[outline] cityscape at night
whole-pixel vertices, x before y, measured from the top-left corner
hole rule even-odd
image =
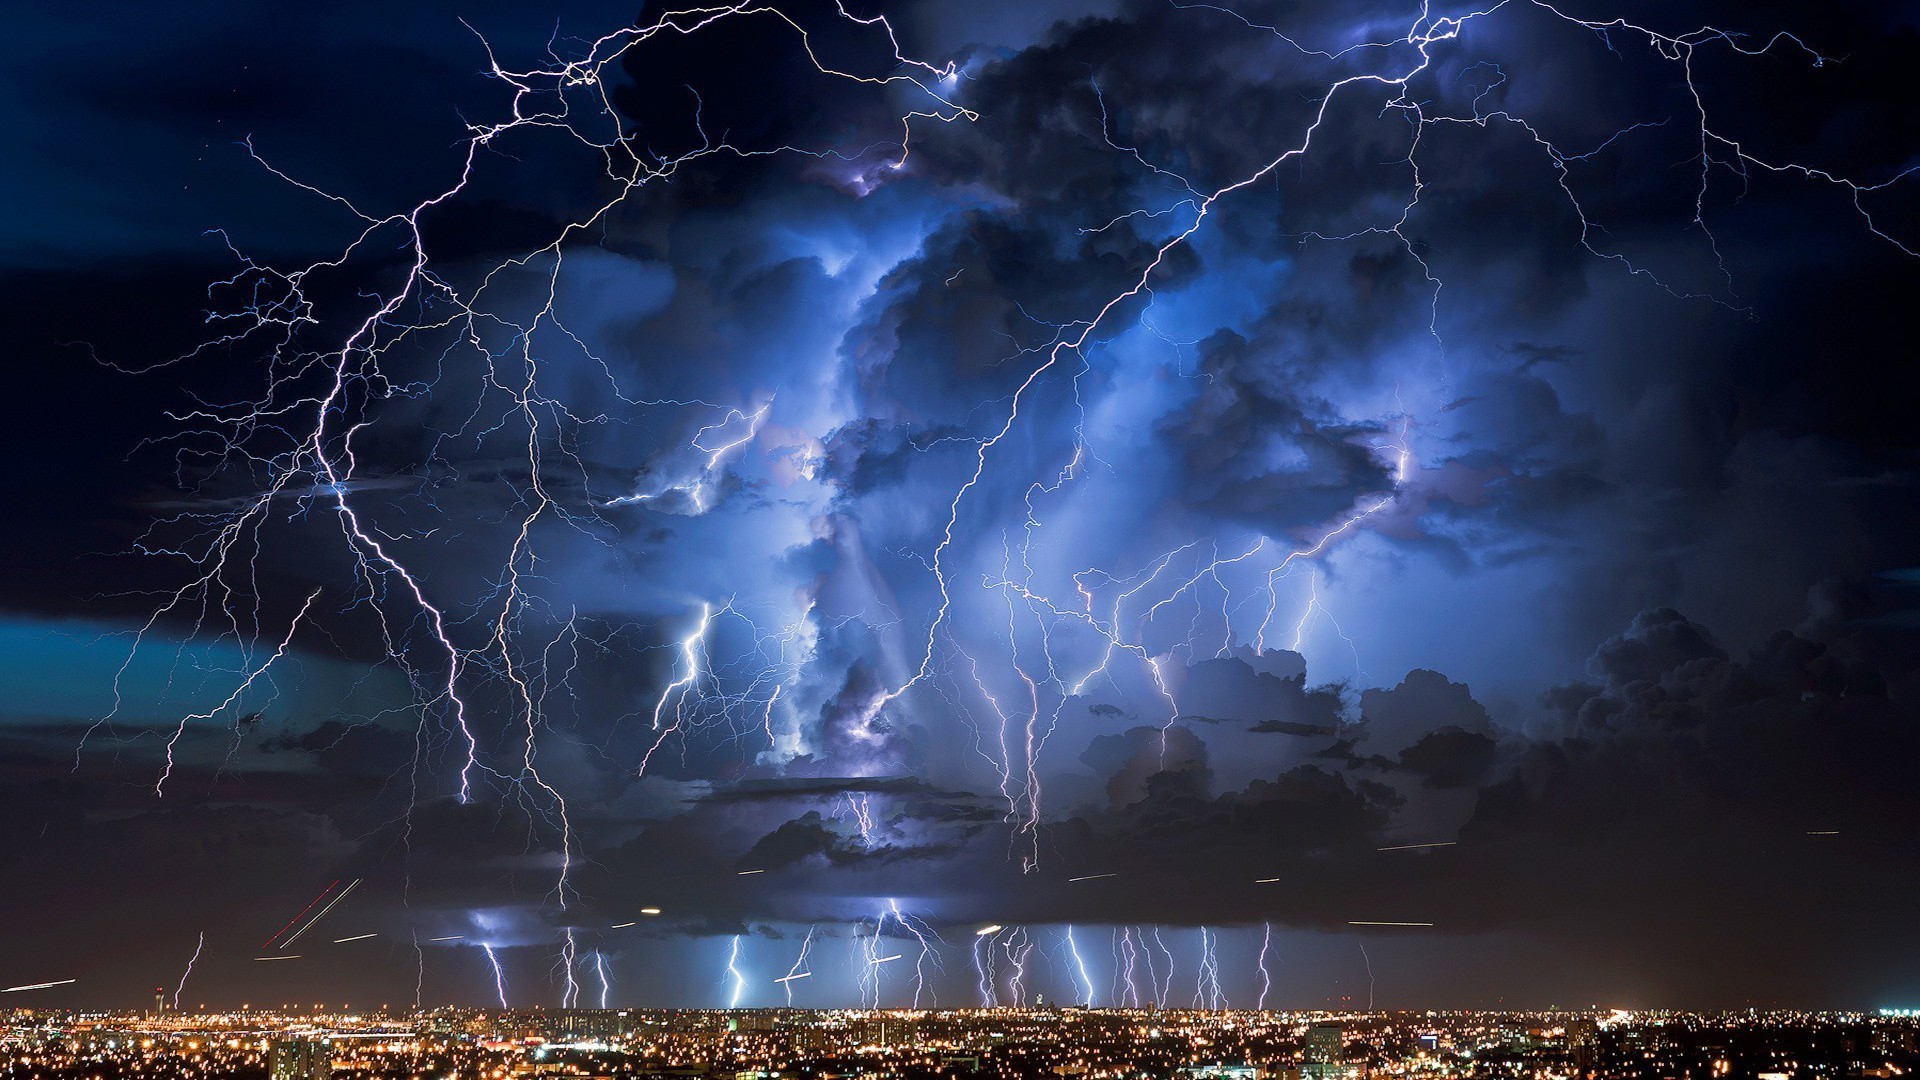
[[[0,3],[6,518],[0,547],[0,1080],[156,1077],[1281,1080],[1381,1077],[1893,1078],[1920,1065],[1920,332],[1920,0],[103,0]]]
[[[770,1080],[774,1077],[979,1078],[1075,1077],[1090,1080],[1303,1080],[1369,1077],[1688,1078],[1897,1077],[1920,1067],[1920,1017],[1856,1013],[1619,1011],[1337,1013],[1065,1008],[948,1010],[944,1011],[664,1010],[433,1010],[407,1013],[258,1010],[186,1014],[14,1011],[3,1029],[11,1077],[270,1077],[274,1080],[310,1080],[314,1077],[654,1077]]]

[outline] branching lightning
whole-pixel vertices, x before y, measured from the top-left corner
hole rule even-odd
[[[1080,1003],[1090,1007],[1098,1005],[1092,980],[1075,939],[1073,926],[1065,927],[1063,936],[1065,947],[1069,953],[1081,995]]]
[[[747,984],[746,976],[740,966],[741,936],[736,934],[731,937],[725,969],[726,977],[730,984],[728,995],[728,1008],[739,1008],[745,993]]]
[[[1193,998],[1193,1008],[1200,1009],[1223,1010],[1228,1006],[1221,985],[1216,936],[1210,929],[1203,927],[1199,929],[1199,966],[1195,992]]]
[[[480,946],[489,963],[494,979],[497,998],[500,1008],[504,1009],[508,1008],[506,982],[505,973],[493,944],[482,942]]]
[[[816,928],[809,927],[803,940],[800,950],[786,976],[779,980],[786,997],[787,1007],[793,1007],[793,982],[810,975],[807,963]]]
[[[137,549],[181,566],[181,578],[138,628],[112,682],[113,704],[80,742],[121,720],[134,658],[171,633],[238,646],[244,659],[223,696],[165,726],[155,797],[164,796],[194,725],[230,716],[270,685],[291,651],[348,617],[375,625],[387,662],[407,679],[415,712],[412,801],[441,790],[466,803],[486,795],[518,807],[558,855],[550,903],[568,909],[577,842],[566,798],[540,767],[549,696],[571,692],[548,659],[584,634],[571,611],[552,612],[542,590],[545,537],[562,531],[603,544],[606,524],[556,493],[560,476],[589,472],[571,440],[581,427],[608,421],[564,401],[554,356],[563,349],[603,371],[625,407],[675,417],[691,473],[676,490],[699,513],[714,506],[720,474],[780,423],[772,395],[733,396],[732,403],[633,396],[560,316],[555,299],[568,253],[591,239],[623,203],[702,159],[778,155],[845,158],[830,150],[732,145],[723,131],[676,158],[659,158],[613,104],[616,66],[632,55],[743,16],[768,15],[785,23],[818,73],[900,101],[898,146],[860,176],[861,191],[910,175],[915,129],[978,119],[961,100],[959,70],[902,56],[887,20],[835,9],[848,24],[884,35],[892,54],[886,75],[859,74],[823,60],[806,28],[776,7],[748,1],[672,10],[585,43],[580,55],[527,69],[505,67],[483,40],[488,74],[510,99],[499,119],[469,124],[456,176],[413,206],[373,210],[299,180],[247,149],[270,174],[353,217],[358,231],[337,255],[298,267],[274,267],[234,250],[239,270],[214,286],[216,337],[178,361],[244,347],[259,350],[263,384],[252,399],[200,405],[179,415],[181,461],[249,488],[159,522]],[[1085,429],[1081,379],[1166,270],[1234,198],[1283,176],[1340,133],[1332,109],[1354,98],[1406,121],[1404,196],[1369,225],[1343,234],[1297,233],[1316,245],[1388,237],[1423,269],[1435,350],[1444,288],[1409,228],[1427,190],[1424,136],[1434,129],[1517,132],[1551,172],[1588,256],[1676,296],[1741,306],[1707,217],[1715,185],[1780,173],[1839,193],[1871,233],[1911,256],[1920,250],[1885,229],[1869,205],[1920,170],[1864,181],[1806,163],[1768,159],[1709,113],[1694,60],[1706,52],[1792,57],[1818,68],[1832,61],[1788,32],[1757,39],[1709,26],[1671,34],[1622,18],[1583,18],[1545,0],[1489,0],[1477,9],[1442,16],[1425,1],[1404,29],[1381,38],[1313,46],[1219,4],[1175,4],[1195,18],[1272,36],[1301,55],[1341,62],[1299,131],[1248,134],[1262,148],[1257,168],[1212,182],[1182,175],[1113,140],[1106,95],[1096,86],[1101,134],[1114,153],[1174,187],[1171,200],[1083,230],[1102,233],[1125,220],[1158,221],[1163,231],[1136,275],[1012,359],[1023,375],[966,444],[958,480],[932,513],[938,532],[919,556],[938,600],[914,630],[912,651],[867,706],[869,721],[922,687],[992,718],[974,731],[978,752],[993,768],[1024,869],[1037,869],[1045,820],[1042,759],[1068,704],[1131,671],[1165,702],[1164,731],[1179,721],[1179,665],[1284,641],[1304,651],[1323,621],[1345,642],[1362,677],[1362,649],[1329,611],[1327,560],[1339,546],[1390,518],[1421,477],[1409,412],[1370,418],[1384,482],[1335,513],[1294,530],[1174,538],[1123,565],[1051,573],[1049,522],[1099,461]],[[1493,66],[1468,103],[1450,110],[1425,82],[1504,12],[1530,12],[1607,44],[1630,40],[1670,67],[1693,113],[1632,124],[1594,148],[1558,146],[1535,121],[1501,106],[1505,73]],[[447,371],[471,376],[476,393],[435,443],[463,438],[515,444],[509,519],[482,596],[459,595],[417,545],[425,543],[360,459],[386,409],[453,391]],[[776,627],[751,601],[716,596],[689,605],[666,680],[653,698],[644,773],[661,746],[710,722],[779,756],[799,752],[797,732],[777,732],[775,713],[801,710],[813,615]],[[1578,194],[1582,165],[1643,129],[1684,122],[1699,137],[1692,160],[1693,224],[1725,280],[1706,292],[1686,292],[1616,247]],[[554,228],[543,244],[476,270],[430,253],[428,220],[473,193],[480,170],[533,137],[567,139],[605,164],[604,199]],[[295,524],[321,530],[351,584],[269,604],[262,554]],[[889,898],[858,945],[862,1002],[881,1002],[881,939],[889,921],[919,944],[912,1005],[929,1000],[940,963],[933,927]],[[1159,931],[1122,927],[1115,938],[1117,1001],[1168,1003],[1176,964]],[[997,963],[1005,960],[1007,1000],[1025,1005],[1032,936],[1019,927],[975,938],[972,954],[982,1005],[1000,1001]],[[1014,451],[1029,428],[1048,423],[1035,399],[1056,392],[1079,410],[1045,461]],[[1202,927],[1194,1005],[1225,1008],[1214,934]],[[266,944],[287,950],[356,888],[326,890]],[[558,940],[565,1007],[579,1004],[578,945],[570,928]],[[1025,520],[1003,531],[975,527],[992,494],[1017,499]],[[865,795],[844,803],[867,847],[881,828]],[[1071,925],[1063,937],[1085,1002],[1097,996]],[[746,994],[737,934],[726,961],[731,1008]],[[416,348],[439,356],[435,379],[420,380],[400,360]],[[329,279],[364,266],[369,283],[341,301]],[[594,496],[594,510],[658,501],[660,492]],[[737,658],[719,644],[738,619],[754,644]],[[1271,990],[1269,923],[1259,952],[1260,1008]],[[482,943],[504,1009],[506,978],[494,945]],[[530,275],[541,283],[531,307],[506,283]],[[1280,583],[1304,572],[1304,596],[1282,596]],[[593,952],[603,1006],[610,992],[602,953]],[[813,935],[810,929],[787,980],[801,977]],[[991,561],[1000,571],[971,582],[962,569]]]

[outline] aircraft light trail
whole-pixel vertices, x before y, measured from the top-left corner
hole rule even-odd
[[[1353,920],[1349,920],[1347,924],[1355,926],[1404,927],[1432,927],[1436,925],[1432,922],[1400,921]]]
[[[14,986],[0,989],[0,993],[7,993],[22,992],[38,990],[76,983],[77,979],[70,978],[59,980]]]
[[[320,921],[351,893],[361,883],[359,879],[354,879],[315,915],[278,946],[283,949],[289,947],[309,929]]]

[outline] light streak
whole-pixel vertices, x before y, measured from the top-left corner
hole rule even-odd
[[[377,937],[377,933],[367,933],[338,939],[333,939],[333,943],[338,944],[371,939]]]
[[[996,934],[1005,928],[998,924],[992,924],[973,931],[976,936],[990,936]]]
[[[765,869],[750,869],[737,872],[737,876],[748,876],[766,873]]]
[[[811,977],[812,973],[808,971],[789,973],[788,975],[774,978],[774,982],[780,984],[790,983],[799,980]]]
[[[644,916],[657,916],[661,914],[661,909],[652,907],[642,908],[640,913]]]
[[[317,913],[290,936],[280,943],[279,948],[288,948],[308,930],[322,919],[360,884],[360,879],[354,879]]]
[[[201,931],[198,935],[196,946],[179,980],[172,998],[172,1004],[175,1010],[179,1009],[184,988],[204,948],[205,940],[205,932]]]
[[[1458,845],[1456,840],[1447,842],[1439,842],[1399,845],[1380,847],[1374,849],[1379,852],[1387,852],[1428,849]]]
[[[38,990],[76,983],[77,979],[70,978],[8,987],[0,989],[0,993],[7,993],[22,992]]]
[[[316,896],[278,931],[262,944],[261,949],[271,948],[277,940],[304,917],[315,906],[328,896],[339,885],[339,881],[335,880],[331,883]]]
[[[1104,873],[1067,878],[1068,883],[1080,882],[1110,878],[1118,876],[1116,872]]]
[[[424,940],[428,942],[458,941],[464,939],[464,935],[445,935],[447,936],[432,937]]]
[[[1399,921],[1349,920],[1347,925],[1362,926],[1399,927],[1432,927],[1436,924],[1431,922]]]
[[[877,965],[902,959],[905,954],[895,953],[887,955],[876,957],[868,961],[870,965]]]
[[[264,962],[290,960],[302,958],[302,954],[293,954],[291,955],[278,955],[260,956],[253,958],[257,962]]]
[[[611,925],[609,929],[619,929],[628,928],[637,925],[637,921],[631,921]]]

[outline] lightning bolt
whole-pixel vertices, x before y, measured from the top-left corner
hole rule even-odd
[[[1193,1002],[1194,1009],[1204,1008],[1218,1011],[1226,1008],[1226,1001],[1221,985],[1215,935],[1208,928],[1202,927],[1199,931],[1199,970]]]
[[[1012,1005],[1017,1008],[1025,1008],[1027,1003],[1026,990],[1027,962],[1034,946],[1024,928],[1016,928],[1006,936],[1003,946],[1010,968],[1007,986]]]
[[[205,931],[200,931],[196,946],[180,978],[172,998],[173,1008],[177,1011],[180,1007],[181,998],[186,984],[193,971],[193,969],[201,954],[205,943]]]
[[[916,940],[919,950],[915,963],[915,985],[912,1003],[913,1009],[920,1009],[923,995],[931,997],[928,986],[928,967],[937,972],[943,970],[941,963],[932,946],[932,940],[938,940],[938,934],[922,920],[902,912],[896,900],[889,899],[887,915],[908,934]]]
[[[595,971],[599,982],[600,989],[598,998],[599,1006],[603,1010],[609,1008],[609,1004],[611,987],[610,978],[606,968],[604,954],[597,949],[593,954]]]
[[[1263,935],[1261,947],[1257,959],[1257,967],[1261,982],[1261,987],[1256,1006],[1257,1010],[1265,1012],[1267,997],[1272,987],[1272,980],[1267,965],[1267,958],[1272,938],[1272,927],[1270,922],[1263,924]]]
[[[1714,125],[1694,81],[1696,52],[1721,46],[1743,57],[1789,51],[1821,67],[1827,59],[1790,33],[1755,42],[1711,26],[1674,36],[1623,19],[1585,20],[1542,0],[1496,0],[1483,8],[1458,15],[1436,15],[1426,3],[1402,35],[1328,49],[1308,48],[1280,31],[1213,4],[1175,5],[1184,9],[1225,14],[1252,28],[1266,30],[1303,53],[1363,68],[1328,83],[1299,136],[1249,173],[1210,190],[1147,161],[1137,149],[1108,143],[1183,190],[1171,207],[1122,217],[1168,215],[1176,222],[1131,283],[1076,321],[1063,324],[1015,388],[998,420],[973,442],[972,463],[946,506],[945,523],[926,563],[938,595],[912,674],[873,703],[875,712],[941,675],[943,646],[969,664],[977,691],[998,717],[1002,786],[1019,829],[1030,830],[1039,818],[1036,757],[1047,732],[1035,678],[1020,660],[1020,634],[1010,629],[1003,644],[1009,681],[1023,690],[1017,721],[1025,729],[1018,775],[1006,734],[1016,719],[980,677],[977,653],[963,643],[957,629],[957,590],[951,567],[968,505],[988,482],[990,464],[1024,421],[1023,407],[1057,374],[1077,389],[1092,338],[1134,299],[1152,294],[1151,280],[1177,248],[1190,244],[1220,205],[1312,154],[1325,135],[1333,104],[1358,95],[1376,93],[1381,108],[1408,119],[1405,162],[1410,178],[1406,203],[1381,223],[1338,237],[1310,231],[1303,234],[1315,242],[1340,242],[1371,235],[1391,235],[1422,268],[1431,291],[1429,331],[1439,349],[1438,314],[1443,287],[1405,227],[1423,195],[1422,136],[1433,127],[1514,127],[1523,133],[1555,171],[1560,191],[1580,222],[1579,247],[1678,296],[1727,303],[1727,297],[1680,292],[1621,252],[1601,247],[1605,229],[1589,217],[1571,181],[1574,167],[1605,147],[1578,153],[1560,148],[1524,117],[1488,105],[1507,76],[1493,64],[1465,112],[1447,112],[1414,84],[1435,72],[1471,28],[1507,9],[1542,12],[1585,34],[1639,39],[1676,70],[1697,110],[1699,183],[1694,223],[1718,257],[1704,211],[1715,169],[1731,171],[1743,184],[1754,170],[1789,173],[1842,190],[1872,232],[1910,255],[1913,248],[1882,230],[1861,200],[1920,172],[1918,164],[1878,183],[1862,183],[1810,166],[1764,160]],[[1261,535],[1236,554],[1216,554],[1137,618],[1141,629],[1183,595],[1198,601],[1202,582],[1219,590],[1225,649],[1234,637],[1232,591],[1223,573],[1271,549],[1280,553],[1264,570],[1270,601],[1266,618],[1248,634],[1261,651],[1278,601],[1272,585],[1298,562],[1317,558],[1396,502],[1399,491],[1412,477],[1412,451],[1406,440],[1410,420],[1402,415],[1398,441],[1382,448],[1393,464],[1391,490],[1366,498],[1322,528],[1311,543],[1287,548]],[[1137,584],[1115,599],[1111,618],[1099,619],[1084,575],[1075,575],[1083,607],[1057,604],[1028,582],[1007,574],[985,587],[1020,594],[1033,614],[1089,629],[1107,640],[1101,663],[1070,682],[1056,680],[1053,691],[1064,697],[1079,691],[1120,651],[1138,655],[1169,705],[1169,723],[1180,711],[1167,690],[1163,657],[1147,653],[1138,632],[1123,634],[1118,609],[1140,589],[1157,580],[1171,557],[1165,557]],[[1029,484],[1028,546],[1039,527],[1035,498],[1072,484],[1088,449],[1078,426],[1066,461],[1050,481]],[[1319,594],[1318,575],[1309,575],[1309,595],[1295,625],[1295,644],[1303,645],[1308,623],[1316,616],[1327,619],[1360,660],[1358,647],[1332,618]],[[1095,86],[1106,131],[1107,102]],[[1623,139],[1645,125],[1635,125],[1614,135]]]
[[[1133,926],[1119,927],[1115,937],[1115,972],[1120,988],[1114,996],[1131,1008],[1139,1008],[1143,1001],[1135,970],[1140,960],[1140,949]]]
[[[993,942],[1003,931],[996,931],[990,934],[976,936],[972,946],[972,954],[980,1003],[982,1008],[990,1009],[998,1007],[994,962]]]
[[[795,961],[781,984],[786,996],[786,1004],[790,1009],[793,1004],[793,982],[804,976],[815,928],[809,927]]]
[[[181,585],[161,596],[112,678],[112,704],[75,747],[122,716],[128,671],[165,626],[183,625],[185,639],[237,642],[245,659],[223,699],[172,724],[154,794],[163,797],[189,724],[223,717],[265,684],[303,630],[323,631],[317,588],[281,623],[267,613],[260,556],[283,523],[319,528],[351,569],[353,592],[336,606],[373,620],[388,662],[408,680],[416,713],[413,803],[424,786],[443,784],[464,803],[495,786],[540,824],[561,855],[552,899],[567,908],[575,838],[565,798],[537,767],[546,696],[557,684],[529,627],[549,624],[536,539],[550,530],[592,531],[551,489],[561,473],[586,473],[569,434],[608,418],[578,413],[558,397],[548,341],[600,367],[628,407],[687,411],[688,451],[712,473],[759,436],[775,407],[631,397],[561,318],[554,303],[569,246],[590,236],[629,198],[704,158],[832,152],[735,146],[700,129],[701,146],[664,160],[620,122],[610,88],[622,59],[740,17],[767,16],[785,23],[818,73],[904,101],[897,154],[857,178],[863,192],[908,169],[915,124],[971,122],[978,114],[955,100],[958,70],[902,56],[890,22],[836,8],[839,19],[886,35],[895,63],[880,77],[845,71],[819,56],[806,29],[777,9],[744,2],[671,10],[584,43],[580,55],[526,70],[503,67],[483,38],[487,73],[511,98],[500,119],[469,124],[457,176],[412,207],[373,210],[299,180],[246,149],[269,174],[352,216],[359,231],[340,253],[300,267],[272,267],[231,248],[240,269],[214,287],[214,340],[149,370],[232,349],[258,349],[264,382],[255,396],[178,413],[184,456],[253,480],[249,494],[158,522],[136,549],[180,566]],[[1011,540],[1003,534],[1003,580],[980,583],[1008,612],[1003,649],[997,610],[987,645],[969,641],[955,605],[974,602],[955,569],[976,533],[970,514],[1024,457],[1012,452],[1042,393],[1078,394],[1102,335],[1153,294],[1156,277],[1235,197],[1275,181],[1339,132],[1330,110],[1352,98],[1406,120],[1406,200],[1346,235],[1299,232],[1314,244],[1391,236],[1425,273],[1434,347],[1443,288],[1407,227],[1426,190],[1425,134],[1435,129],[1514,132],[1534,148],[1579,223],[1578,246],[1594,259],[1676,295],[1737,308],[1740,302],[1707,219],[1714,187],[1775,173],[1838,192],[1870,233],[1910,256],[1920,252],[1882,227],[1869,204],[1920,172],[1920,163],[1873,181],[1761,154],[1720,123],[1695,79],[1700,55],[1790,56],[1819,69],[1831,60],[1788,32],[1756,39],[1710,26],[1669,34],[1623,18],[1581,18],[1546,0],[1489,0],[1477,9],[1441,16],[1427,3],[1395,34],[1319,47],[1215,4],[1175,4],[1198,19],[1224,18],[1306,55],[1339,62],[1342,73],[1313,95],[1304,125],[1264,146],[1257,168],[1207,184],[1162,167],[1110,137],[1107,99],[1097,91],[1102,136],[1113,151],[1178,186],[1171,204],[1122,216],[1164,219],[1167,231],[1127,284],[1061,324],[1043,347],[1018,354],[1023,376],[975,435],[925,563],[938,599],[900,680],[869,703],[869,720],[920,686],[958,687],[958,657],[998,722],[993,754],[1013,833],[1031,838],[1021,865],[1037,869],[1043,801],[1040,760],[1066,702],[1127,657],[1166,701],[1168,726],[1180,715],[1167,666],[1180,658],[1146,642],[1156,622],[1188,615],[1187,662],[1243,642],[1263,651],[1279,603],[1274,584],[1391,510],[1417,475],[1404,414],[1398,442],[1375,450],[1393,463],[1391,483],[1310,530],[1311,542],[1259,534],[1177,545],[1127,577],[1093,567],[1056,582],[1035,579],[1047,508],[1081,480],[1093,455],[1079,424],[1064,455],[1005,486],[1026,495],[1017,573]],[[1685,119],[1695,138],[1693,224],[1726,280],[1706,292],[1683,292],[1612,246],[1578,195],[1580,170],[1620,140],[1678,117],[1634,123],[1594,147],[1562,147],[1500,100],[1506,74],[1494,64],[1470,65],[1472,99],[1456,109],[1424,81],[1456,67],[1475,28],[1508,14],[1540,16],[1587,39],[1634,42],[1670,68],[1692,111]],[[441,351],[441,370],[470,374],[479,390],[459,430],[438,433],[523,444],[494,585],[480,597],[450,597],[411,549],[422,541],[367,492],[375,480],[359,458],[384,405],[444,389],[397,368],[392,358],[418,346]],[[469,194],[482,163],[511,157],[514,137],[529,134],[569,138],[604,164],[604,201],[558,226],[547,243],[473,272],[430,258],[425,219]],[[800,671],[784,652],[724,687],[715,672],[710,630],[720,611],[705,603],[651,712],[657,738],[640,764],[706,710],[744,724],[759,714],[773,753],[773,706]],[[877,943],[889,913],[922,942],[916,1004],[933,948],[898,909],[877,918],[864,969],[878,1003]],[[507,691],[513,723],[481,734],[472,697],[483,686]],[[1324,617],[1361,657],[1324,605],[1316,572],[1292,639],[1304,648],[1310,621]],[[1022,931],[1004,937],[1015,1001],[1022,1002],[1030,938]],[[1098,663],[1066,672],[1055,643],[1074,636],[1098,649]],[[1202,930],[1201,988],[1223,1005],[1211,933]],[[522,274],[542,281],[532,310],[515,310],[506,281]],[[340,291],[320,283],[365,266],[378,287]],[[1234,622],[1242,591],[1256,604],[1262,585],[1268,600],[1260,623]],[[572,935],[563,944],[569,1000],[578,1000]],[[1174,959],[1155,929],[1169,981],[1155,984],[1156,1002],[1167,999]],[[505,1007],[505,979],[493,947],[484,944]],[[782,645],[806,641],[804,624],[785,630]]]
[[[561,1003],[561,1007],[567,1009],[576,1008],[579,1002],[581,990],[574,971],[577,955],[577,945],[573,927],[566,927],[563,932],[563,944],[559,961],[563,979]]]
[[[1374,1007],[1375,983],[1374,972],[1371,966],[1370,957],[1367,953],[1363,941],[1356,941],[1362,955],[1369,982],[1368,1011],[1373,1011]]]
[[[1064,944],[1070,956],[1081,994],[1081,1002],[1090,1008],[1096,1005],[1096,997],[1092,981],[1075,939],[1073,926],[1069,925],[1064,930]]]
[[[726,977],[731,983],[728,1000],[728,1008],[739,1009],[746,990],[747,981],[744,973],[739,966],[741,947],[741,934],[731,936],[729,951],[725,969]]]
[[[494,977],[496,993],[500,1008],[508,1009],[505,974],[493,944],[482,942],[480,946],[488,961]]]
[[[681,640],[679,647],[682,673],[663,689],[653,709],[653,728],[659,732],[663,725],[663,714],[670,701],[683,702],[685,694],[696,685],[701,676],[704,654],[702,646],[712,621],[711,605],[703,603],[700,608],[700,615],[694,630]],[[680,709],[676,705],[675,720],[676,726],[681,720]]]
[[[1170,998],[1172,981],[1174,977],[1174,955],[1163,939],[1159,928],[1155,927],[1153,931],[1154,944],[1161,950],[1165,964],[1164,979],[1154,984],[1156,1006],[1165,1009]],[[1148,950],[1149,978],[1153,979],[1152,962],[1152,951]]]
[[[213,288],[216,305],[240,298],[211,317],[224,331],[199,349],[146,370],[220,351],[256,346],[264,353],[265,386],[259,397],[230,405],[205,404],[179,416],[184,438],[209,439],[211,464],[265,477],[257,493],[157,523],[187,540],[143,539],[138,550],[182,562],[188,573],[137,631],[112,681],[113,702],[77,745],[121,716],[126,674],[165,620],[188,617],[188,640],[217,628],[249,654],[231,693],[211,711],[186,713],[165,743],[167,760],[154,791],[163,795],[188,723],[218,717],[260,684],[314,618],[317,589],[281,629],[278,646],[262,660],[251,655],[265,628],[258,559],[283,504],[302,522],[313,507],[329,511],[359,589],[354,606],[373,614],[390,661],[414,686],[420,719],[412,780],[415,800],[445,731],[457,750],[457,797],[470,802],[482,777],[507,785],[535,818],[554,826],[561,859],[553,898],[566,908],[574,841],[564,799],[535,764],[546,682],[544,651],[520,644],[522,628],[541,615],[535,536],[555,524],[583,528],[548,489],[556,469],[583,468],[568,443],[567,426],[606,420],[574,412],[551,394],[539,341],[569,342],[613,379],[611,371],[561,320],[553,302],[569,245],[600,223],[635,192],[670,179],[687,162],[707,157],[786,153],[828,156],[796,147],[744,148],[709,137],[682,157],[660,159],[617,120],[608,73],[636,50],[694,35],[732,18],[771,17],[785,23],[819,73],[910,101],[901,117],[899,150],[884,171],[905,169],[916,123],[973,120],[977,114],[948,100],[957,70],[905,57],[886,18],[857,16],[836,4],[839,19],[885,35],[896,65],[888,74],[869,76],[841,69],[820,57],[807,30],[777,8],[747,3],[675,9],[584,43],[582,54],[523,71],[503,67],[483,38],[489,76],[512,96],[503,119],[469,125],[460,168],[450,184],[408,209],[377,212],[290,176],[245,144],[250,157],[272,176],[353,216],[363,231],[338,255],[300,268],[275,268],[232,250],[241,270]],[[466,431],[488,439],[523,434],[527,468],[514,493],[523,513],[502,556],[497,586],[472,618],[456,620],[407,549],[432,534],[387,527],[357,494],[366,487],[356,446],[385,401],[424,396],[434,385],[388,373],[381,363],[402,342],[424,342],[438,333],[450,336],[441,368],[469,347],[482,388]],[[604,159],[612,193],[594,211],[561,225],[548,243],[473,274],[443,271],[429,255],[422,219],[466,195],[481,165],[520,133],[563,134]],[[487,679],[507,686],[524,730],[517,766],[496,770],[474,722],[469,693]],[[756,437],[774,407],[771,398],[753,409],[725,408],[689,440],[710,472]],[[310,283],[364,263],[384,266],[395,247],[401,252],[389,285],[357,293],[358,311],[335,304]],[[546,296],[529,314],[515,314],[493,303],[514,291],[500,283],[520,272],[546,275]],[[660,728],[669,695],[678,714],[703,674],[690,645],[683,674],[664,693],[654,719]],[[636,407],[715,409],[709,402],[635,399],[614,386],[621,401]],[[309,337],[341,323],[344,335],[315,349]],[[571,1001],[576,944],[563,945]],[[756,703],[770,716],[778,685]],[[611,135],[589,125],[612,120]],[[463,642],[464,626],[485,630]]]

